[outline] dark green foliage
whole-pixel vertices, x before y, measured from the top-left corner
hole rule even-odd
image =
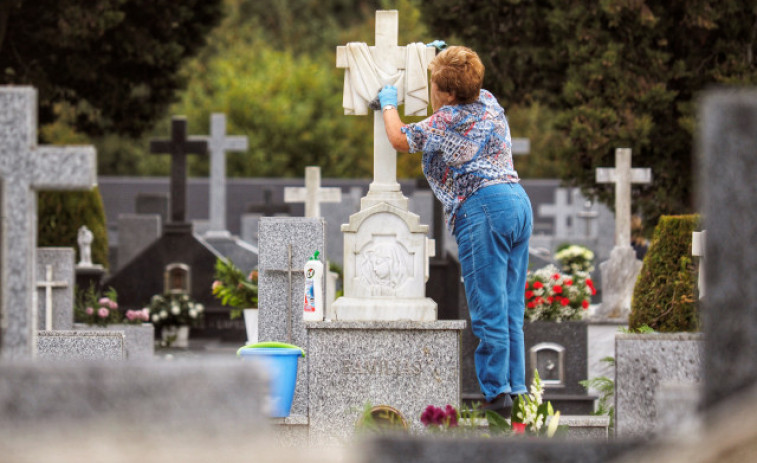
[[[90,191],[77,191],[73,192],[59,191],[40,192],[38,196],[38,246],[57,246],[72,247],[76,249],[76,262],[80,261],[77,238],[79,228],[85,224],[93,234],[91,249],[93,263],[108,267],[108,243],[105,212],[101,196],[98,187]]]
[[[757,42],[754,30],[757,16],[753,0],[689,0],[674,2],[611,0],[598,1],[510,0],[479,2],[472,0],[425,0],[422,7],[433,34],[440,38],[458,37],[460,42],[476,49],[487,67],[484,85],[500,97],[505,108],[536,101],[556,110],[556,124],[566,140],[551,147],[561,154],[554,157],[561,177],[608,204],[612,204],[612,185],[595,185],[595,167],[614,166],[614,150],[619,147],[633,148],[633,166],[653,168],[653,185],[634,188],[634,203],[649,229],[664,214],[678,214],[692,211],[692,141],[695,128],[695,100],[698,92],[713,84],[741,85],[757,83]]]
[[[151,127],[174,98],[174,92],[184,85],[178,71],[182,61],[196,53],[203,44],[205,34],[221,20],[222,10],[221,0],[154,1],[150,0],[95,0],[88,2],[73,0],[14,0],[0,3],[0,84],[34,85],[39,90],[40,122],[44,124],[53,121],[57,103],[68,103],[76,110],[75,123],[77,129],[89,134],[108,132],[136,135]]]
[[[699,222],[699,215],[687,215],[683,216],[662,216],[655,230],[653,238],[634,289],[629,327],[632,331],[646,324],[657,332],[682,332],[699,330],[700,324],[696,291],[697,269],[692,259],[691,250],[692,232],[696,230]]]

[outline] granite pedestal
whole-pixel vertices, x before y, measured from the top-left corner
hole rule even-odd
[[[460,403],[460,338],[466,322],[449,320],[426,322],[378,321],[350,321],[304,322],[308,333],[310,442],[317,445],[337,443],[351,438],[365,404],[391,406],[400,412],[412,430],[422,430],[420,415],[428,405],[442,406],[449,404],[456,406]]]
[[[128,360],[148,360],[154,358],[155,330],[153,323],[131,324],[121,324],[109,325],[105,327],[76,323],[73,328],[80,331],[84,330],[99,331],[122,331],[125,336],[125,355]]]
[[[657,428],[656,394],[661,383],[668,381],[680,381],[695,383],[702,381],[702,362],[704,346],[704,335],[697,333],[672,333],[668,334],[617,334],[616,339],[615,423],[616,437],[652,438]]]
[[[54,361],[89,360],[125,360],[125,336],[123,331],[105,331],[69,330],[67,331],[39,331],[37,337],[37,358],[41,360]]]

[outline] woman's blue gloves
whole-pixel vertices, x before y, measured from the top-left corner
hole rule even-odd
[[[397,105],[397,88],[394,86],[388,85],[379,91],[378,96],[382,109],[388,105],[394,106],[396,109]]]
[[[428,46],[434,47],[439,51],[441,51],[447,48],[447,45],[445,41],[441,40],[435,40],[425,45]]]

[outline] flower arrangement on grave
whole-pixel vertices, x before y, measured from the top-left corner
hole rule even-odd
[[[555,412],[550,401],[543,401],[544,388],[537,370],[534,370],[534,376],[529,394],[523,394],[519,395],[513,406],[512,419],[512,429],[515,434],[521,434],[544,435],[548,437],[552,437],[558,429],[560,417],[560,412]]]
[[[574,274],[580,272],[584,272],[591,273],[594,269],[593,262],[595,257],[593,252],[585,246],[577,245],[569,245],[559,248],[554,258],[560,263],[563,272]]]
[[[89,325],[106,326],[109,324],[121,323],[122,319],[121,313],[118,309],[117,294],[113,288],[110,288],[102,294],[97,291],[92,285],[88,290],[78,293],[76,299],[74,308],[75,316],[75,321]]]
[[[200,303],[194,302],[187,294],[181,293],[167,293],[162,295],[154,295],[151,299],[148,309],[152,323],[157,327],[174,326],[196,326],[202,321],[204,310],[204,306]]]
[[[258,271],[254,270],[248,274],[246,274],[232,263],[231,260],[224,258],[218,258],[215,267],[215,280],[212,285],[212,293],[220,300],[223,305],[232,307],[230,314],[231,319],[238,318],[242,313],[242,309],[257,307],[258,283]]]
[[[437,407],[433,405],[428,406],[421,415],[420,420],[428,430],[442,430],[457,427],[459,423],[459,419],[460,415],[456,409],[456,408],[448,404],[443,408]]]
[[[538,270],[528,273],[525,289],[526,316],[531,322],[539,320],[560,322],[567,320],[581,320],[583,312],[589,308],[591,300],[591,296],[597,293],[588,272],[579,271],[571,275],[561,274],[554,265],[549,265]]]

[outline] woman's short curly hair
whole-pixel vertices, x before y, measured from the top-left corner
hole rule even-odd
[[[450,46],[435,57],[430,64],[432,82],[436,84],[439,90],[455,94],[457,101],[462,104],[471,103],[478,99],[483,82],[485,68],[476,52],[469,48],[461,46]]]

